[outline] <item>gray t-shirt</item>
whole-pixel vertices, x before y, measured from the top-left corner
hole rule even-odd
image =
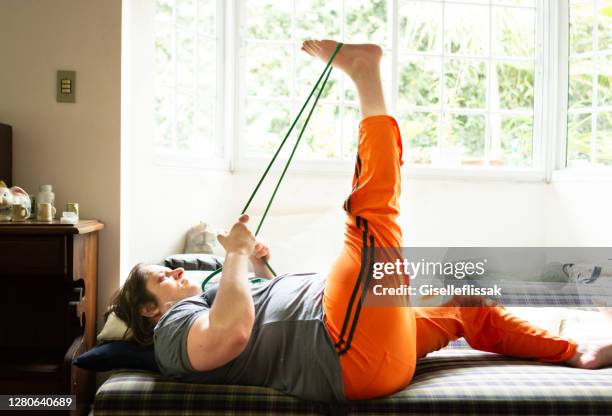
[[[201,294],[183,300],[174,305],[161,318],[154,330],[155,356],[162,374],[187,382],[218,384],[252,385],[269,387],[303,399],[326,402],[345,402],[339,359],[323,323],[322,299],[325,280],[320,274],[284,274],[271,280],[255,284],[251,287],[255,310],[255,320],[251,336],[245,349],[239,356],[222,367],[207,372],[198,372],[190,365],[187,352],[187,338],[190,327],[199,315],[210,309],[219,285],[213,285]]]

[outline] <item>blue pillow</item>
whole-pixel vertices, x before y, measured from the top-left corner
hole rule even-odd
[[[156,372],[160,372],[154,357],[154,350],[153,345],[147,347],[143,347],[133,342],[119,341],[112,341],[101,344],[82,354],[75,359],[73,364],[81,368],[94,371],[108,371],[120,368],[146,370]]]

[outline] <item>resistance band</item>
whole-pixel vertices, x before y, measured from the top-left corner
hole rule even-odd
[[[331,64],[344,44],[339,42],[335,50],[299,112],[272,158],[242,211],[241,215],[245,213],[259,189],[263,181],[269,172],[272,165],[276,159],[300,118],[302,114],[323,79],[323,81],[311,109],[310,110],[300,132],[273,192],[271,197],[265,209],[254,235],[257,236],[261,228],[287,170],[292,160],[306,128],[323,91],[333,68]],[[213,272],[203,281],[201,286],[203,291],[207,283],[216,275],[222,271],[222,267],[220,267]],[[276,274],[267,261],[265,261],[266,266],[275,277]]]

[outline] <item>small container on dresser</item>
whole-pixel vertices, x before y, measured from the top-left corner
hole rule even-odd
[[[0,283],[2,287],[2,300],[0,304],[0,394],[76,394],[77,409],[71,412],[53,411],[53,415],[87,415],[95,390],[95,374],[72,365],[73,358],[95,345],[96,323],[98,236],[104,225],[96,220],[81,220],[76,224],[62,224],[57,220],[43,224],[36,221],[29,220],[19,223],[0,223]]]

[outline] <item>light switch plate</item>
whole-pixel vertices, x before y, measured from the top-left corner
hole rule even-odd
[[[71,103],[75,103],[76,72],[77,71],[62,70],[58,70],[57,73],[56,98],[57,102]]]

